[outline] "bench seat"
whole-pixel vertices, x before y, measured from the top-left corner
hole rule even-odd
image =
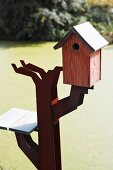
[[[17,108],[13,108],[11,109],[7,112],[0,116],[0,129],[10,130],[16,132],[25,134],[29,134],[35,130],[36,128],[37,130],[37,113],[32,111],[31,111]]]

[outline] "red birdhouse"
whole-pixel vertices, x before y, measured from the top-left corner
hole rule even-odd
[[[108,43],[97,31],[89,22],[85,22],[87,23],[80,24],[76,26],[73,27],[72,30],[67,33],[63,39],[54,46],[54,49],[58,49],[58,48],[62,47],[63,67],[63,79],[65,84],[69,84],[78,86],[89,87],[93,86],[95,83],[101,79],[101,48],[108,44]]]

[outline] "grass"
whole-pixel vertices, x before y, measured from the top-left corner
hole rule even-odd
[[[102,80],[96,84],[94,90],[89,90],[89,94],[85,96],[84,104],[75,111],[62,118],[60,121],[61,135],[62,157],[62,162],[63,170],[107,170],[105,169],[113,170],[113,163],[112,159],[113,155],[113,46],[109,46],[102,50]],[[0,78],[1,82],[0,87],[0,114],[2,114],[6,111],[13,107],[17,107],[32,110],[36,110],[35,88],[31,79],[27,77],[20,75],[16,74],[11,67],[11,63],[14,63],[20,66],[19,60],[22,59],[27,63],[29,62],[41,67],[47,71],[49,69],[53,69],[56,65],[61,66],[62,64],[62,56],[61,49],[55,51],[53,50],[54,42],[50,43],[29,43],[25,44],[21,43],[16,44],[16,43],[5,42],[1,42],[0,55]],[[22,170],[20,169],[29,170],[37,170],[32,164],[26,157],[18,147],[16,141],[14,133],[0,130],[0,159],[1,169],[6,170]],[[61,74],[58,85],[59,98],[62,98],[68,96],[70,92],[70,85],[64,85],[62,81],[62,74]],[[32,135],[35,141],[37,141],[37,134],[33,133]]]

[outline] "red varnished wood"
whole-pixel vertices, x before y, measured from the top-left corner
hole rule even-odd
[[[16,133],[16,136],[18,144],[21,149],[36,167],[37,169],[42,170],[60,170],[62,169],[61,162],[61,154],[60,137],[59,118],[76,109],[77,109],[77,107],[83,103],[84,95],[84,94],[88,93],[88,88],[81,87],[77,86],[72,86],[71,89],[70,96],[66,98],[59,100],[58,99],[57,90],[57,86],[59,75],[63,68],[57,67],[53,70],[49,70],[48,72],[43,74],[42,79],[39,78],[37,74],[34,73],[34,71],[38,72],[37,71],[42,73],[42,69],[41,69],[30,64],[28,70],[28,67],[24,69],[25,64],[22,60],[23,67],[18,68],[13,64],[14,71],[20,74],[26,75],[32,78],[36,86],[36,97],[38,125],[38,145],[32,141],[31,137],[28,134],[28,136],[21,134]]]
[[[94,85],[95,83],[101,79],[101,50],[99,50],[91,54],[90,61],[90,86]]]
[[[96,82],[99,80],[100,66],[100,51],[95,52],[89,48],[83,40],[75,33],[73,33],[64,44],[62,47],[63,65],[63,76],[64,82],[65,84],[69,84],[78,86],[87,87],[91,87]],[[79,44],[79,50],[73,50],[72,45],[75,43]],[[93,61],[91,60],[95,60],[95,64],[96,64],[95,68],[95,72],[94,75],[91,73],[93,72],[92,69]],[[93,77],[91,76],[95,76]]]

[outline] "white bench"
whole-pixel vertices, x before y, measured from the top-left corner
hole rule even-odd
[[[37,127],[37,113],[35,112],[30,111],[22,109],[14,108],[11,109],[7,112],[0,116],[0,129],[10,130],[16,132],[25,134],[29,134],[34,131]]]

